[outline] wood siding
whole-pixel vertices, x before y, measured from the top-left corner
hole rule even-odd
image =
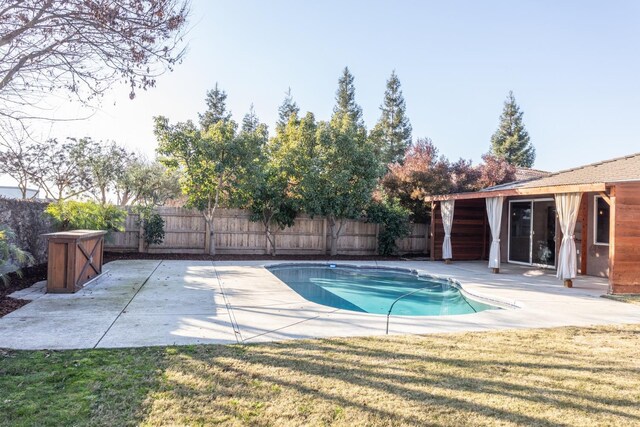
[[[189,253],[200,254],[205,253],[206,222],[200,212],[182,208],[162,207],[157,210],[165,221],[165,238],[162,244],[145,248],[141,240],[137,214],[131,213],[127,216],[124,232],[112,233],[105,243],[106,250],[119,251],[145,251],[151,253]],[[214,222],[214,239],[217,254],[268,254],[267,241],[262,223],[249,221],[249,212],[237,209],[222,209],[217,212]],[[296,220],[294,226],[278,231],[275,238],[277,253],[284,255],[327,254],[330,243],[329,228],[324,218],[301,215]],[[379,232],[379,225],[357,221],[347,221],[338,241],[338,253],[345,255],[373,255],[377,253],[377,236]],[[428,252],[428,229],[426,224],[412,224],[409,237],[397,241],[399,253],[423,254]]]
[[[490,242],[490,233],[487,220],[485,199],[462,199],[455,202],[451,239],[453,259],[462,261],[471,260],[481,260],[488,259],[488,250]],[[431,243],[431,260],[442,260],[442,246],[444,238],[444,231],[439,202],[436,202],[432,210]]]
[[[611,211],[609,257],[609,273],[610,292],[615,293],[640,293],[640,183],[617,183],[610,195],[611,203]]]

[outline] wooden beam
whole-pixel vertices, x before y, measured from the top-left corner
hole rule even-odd
[[[589,229],[589,214],[588,203],[589,197],[587,194],[583,194],[580,207],[581,225],[581,260],[580,272],[582,276],[587,274],[588,245]]]
[[[599,195],[606,201],[609,206],[611,206],[611,201],[608,195],[604,192],[599,192]]]
[[[609,250],[609,288],[608,293],[614,293],[615,276],[616,272],[615,268],[616,242],[616,238],[615,238],[617,230],[616,223],[616,192],[614,186],[610,191],[609,195],[610,197],[610,217]]]
[[[597,183],[595,184],[577,184],[537,187],[510,189],[506,190],[484,191],[443,195],[428,196],[423,200],[426,202],[434,201],[453,200],[476,199],[503,196],[503,197],[523,195],[539,195],[548,194],[571,193],[582,192],[580,193],[593,192],[602,192],[606,191],[606,183]]]
[[[430,249],[430,259],[435,262],[435,210],[436,202],[432,202],[431,205],[430,231],[430,237],[429,241]]]

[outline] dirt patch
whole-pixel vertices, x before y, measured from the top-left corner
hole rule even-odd
[[[15,299],[9,297],[5,297],[0,299],[0,318],[7,314],[14,311],[30,302],[30,300]]]
[[[7,283],[0,281],[0,317],[1,317],[25,305],[31,301],[11,298],[7,296],[16,291],[27,288],[40,281],[46,280],[47,272],[47,264],[44,263],[29,267],[22,268],[22,276],[14,272],[8,274],[8,279]]]

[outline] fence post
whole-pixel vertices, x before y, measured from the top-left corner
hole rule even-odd
[[[142,221],[141,221],[139,215],[138,217],[139,226],[138,247],[138,252],[140,253],[144,253],[145,251],[144,233],[144,229]]]
[[[374,254],[377,255],[379,252],[379,240],[380,224],[378,223],[376,223],[375,236],[375,250]]]
[[[322,252],[325,256],[327,253],[327,220],[325,216],[323,219],[322,244],[322,248],[323,248]]]

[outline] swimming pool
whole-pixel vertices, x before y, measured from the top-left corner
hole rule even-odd
[[[448,280],[422,276],[408,270],[398,269],[366,268],[328,264],[284,264],[265,267],[275,276],[304,298],[312,302],[340,309],[377,314],[388,314],[392,305],[392,315],[421,316],[429,316],[466,314],[499,308],[494,306],[465,297],[456,284]]]

